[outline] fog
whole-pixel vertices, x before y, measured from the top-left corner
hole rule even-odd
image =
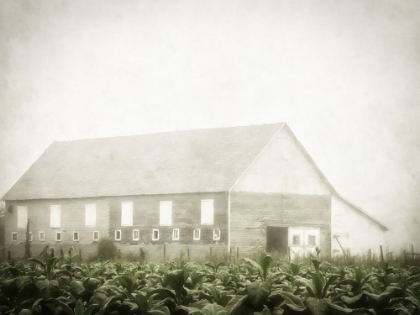
[[[2,197],[53,141],[147,133],[166,131],[269,123],[286,121],[337,191],[388,226],[388,250],[395,250],[412,245],[420,249],[420,83],[420,4],[417,0],[401,1],[280,1],[276,0],[254,1],[78,1],[46,0],[41,2],[2,0],[0,6],[0,193]]]

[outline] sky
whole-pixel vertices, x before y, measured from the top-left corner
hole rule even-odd
[[[149,133],[167,131],[283,122],[287,123],[338,192],[390,227],[388,238],[389,251],[414,245],[420,249],[420,4],[417,0],[288,1],[274,0],[250,1],[173,1],[166,0],[128,1],[70,1],[58,0],[30,1],[2,0],[0,4],[0,193],[2,197],[53,141]]]

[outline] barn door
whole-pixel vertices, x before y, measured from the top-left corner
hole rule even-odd
[[[275,252],[279,253],[283,255],[287,255],[288,253],[288,228],[286,227],[282,227],[268,226],[267,229],[267,251],[270,252]]]
[[[320,243],[320,232],[319,228],[309,227],[290,227],[288,230],[288,240],[289,242],[290,256],[292,260],[298,256],[303,257],[309,256],[311,254],[316,255],[316,247],[319,247]]]

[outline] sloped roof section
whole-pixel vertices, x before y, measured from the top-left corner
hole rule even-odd
[[[246,169],[275,134],[283,127],[284,123],[186,131],[181,131],[108,138],[54,142],[18,181],[2,199],[6,200],[52,199],[151,194],[161,194],[227,191]]]

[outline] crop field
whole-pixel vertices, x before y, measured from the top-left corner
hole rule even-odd
[[[148,314],[152,315],[185,314],[205,315],[276,314],[420,314],[420,267],[394,268],[384,264],[373,267],[334,265],[314,259],[308,264],[277,261],[268,255],[263,255],[258,262],[244,257],[239,263],[219,262],[198,263],[194,262],[168,262],[164,263],[103,261],[82,263],[70,252],[62,258],[57,258],[52,250],[42,257],[14,263],[4,262],[0,264],[0,314],[53,314],[57,315],[122,314]]]

